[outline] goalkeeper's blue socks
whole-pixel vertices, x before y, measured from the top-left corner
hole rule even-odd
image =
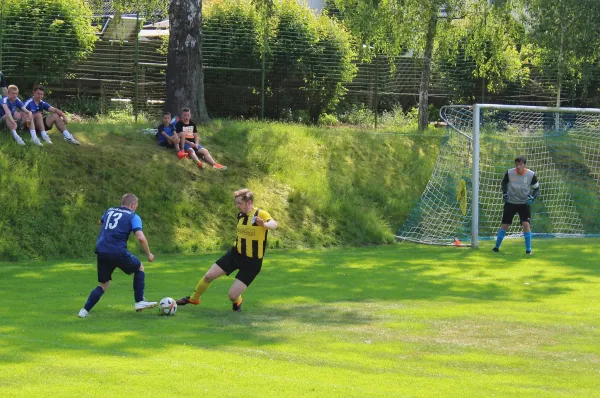
[[[133,285],[135,301],[136,303],[142,301],[144,301],[145,279],[145,272],[143,271],[139,271],[139,270],[134,273],[133,281]]]
[[[532,251],[532,232],[524,232],[524,236],[526,249],[526,252],[529,253]]]
[[[495,249],[499,249],[502,242],[506,234],[506,231],[502,228],[500,227],[497,233],[497,235]]]
[[[90,294],[84,307],[87,312],[91,311],[91,310],[97,303],[100,299],[104,293],[104,290],[99,286],[97,286]]]

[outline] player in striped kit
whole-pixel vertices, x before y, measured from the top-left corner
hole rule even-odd
[[[231,287],[228,294],[234,312],[241,312],[242,300],[242,294],[254,280],[261,270],[264,255],[267,245],[267,239],[268,231],[276,229],[278,225],[267,211],[254,207],[254,194],[246,188],[233,192],[236,207],[240,210],[238,217],[236,240],[234,246],[213,265],[199,282],[193,294],[177,300],[177,305],[184,305],[191,304],[196,305],[200,304],[200,297],[207,289],[212,281],[224,275],[231,275],[235,270],[239,270]]]

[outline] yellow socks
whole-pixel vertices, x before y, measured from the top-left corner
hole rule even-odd
[[[210,284],[210,283],[206,281],[203,277],[199,282],[197,285],[193,294],[191,297],[192,300],[198,300],[201,295],[207,290]]]

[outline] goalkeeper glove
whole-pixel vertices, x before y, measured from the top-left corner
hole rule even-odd
[[[502,198],[504,202],[508,202],[508,193],[504,193],[502,196]]]
[[[530,195],[527,201],[526,202],[527,206],[529,206],[533,203],[535,198],[534,197]]]

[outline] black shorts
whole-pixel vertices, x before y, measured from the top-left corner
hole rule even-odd
[[[505,201],[503,214],[501,223],[511,225],[515,214],[518,212],[521,224],[524,222],[530,222],[531,216],[531,207],[526,204],[520,204],[506,203]]]
[[[249,286],[259,273],[260,273],[262,265],[262,259],[251,259],[238,253],[232,248],[215,263],[229,275],[236,270],[239,270],[235,277],[237,279]]]
[[[47,120],[48,116],[44,116],[46,117],[43,117],[43,122],[45,130],[47,133],[50,129],[51,131],[52,126],[49,126],[47,122]]]
[[[115,254],[97,253],[97,265],[98,283],[105,283],[113,279],[111,277],[114,270],[118,268],[128,275],[132,274],[140,268],[141,264],[140,260],[134,255],[128,252],[120,254]]]
[[[158,144],[159,146],[167,148],[174,148],[175,146],[171,142],[167,141],[159,141]]]

